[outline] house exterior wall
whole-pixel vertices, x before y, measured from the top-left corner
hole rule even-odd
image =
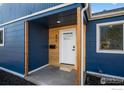
[[[13,71],[15,71],[22,74],[24,73],[24,25],[23,21],[19,21],[21,22],[17,22],[12,24],[7,25],[3,27],[5,32],[4,31],[5,36],[4,34],[4,39],[5,41],[4,46],[0,46],[0,66],[1,66],[5,68],[9,69]]]
[[[28,66],[29,70],[29,71],[33,70],[42,66],[48,64],[48,28],[42,26],[41,24],[33,22],[30,22],[29,25],[29,63],[28,61],[29,67]]]
[[[5,68],[13,71],[24,75],[24,21],[26,20],[20,20],[22,21],[18,21],[7,25],[1,26],[0,27],[0,28],[4,28],[5,32],[5,38],[4,36],[5,41],[5,45],[4,46],[0,46],[0,67],[4,67]],[[0,24],[4,24],[2,23],[7,22],[15,19],[32,13],[35,12],[57,5],[58,4],[52,4],[46,3],[48,4],[2,4],[0,7]],[[35,65],[34,67],[36,67]]]
[[[124,20],[124,16],[117,16],[119,17],[105,18],[107,19],[94,20],[87,23],[87,27],[86,40],[86,70],[89,71],[95,72],[99,73],[99,71],[102,71],[102,73],[107,74],[118,76],[120,76],[124,77],[124,54],[120,54],[108,53],[96,53],[96,24],[100,23],[109,22]]]
[[[69,6],[68,6],[58,9],[52,11],[28,18],[11,23],[0,26],[0,28],[5,28],[5,38],[4,36],[5,42],[5,46],[1,47],[0,45],[0,67],[4,67],[5,68],[13,71],[24,75],[24,55],[25,57],[24,52],[24,22],[28,20],[29,21],[46,16],[57,13],[68,10],[75,8],[81,5],[79,4],[73,4]],[[32,13],[37,11],[45,9],[58,5],[59,4],[51,4],[47,3],[47,4],[15,4],[2,4],[0,7],[0,24],[2,24],[6,22],[11,21],[17,18],[19,18]],[[28,66],[30,67],[29,71],[34,69],[40,65],[35,65],[33,68],[33,65]],[[35,8],[31,8],[34,7],[35,5]],[[44,64],[46,64],[45,62]],[[31,11],[28,11],[29,10]],[[29,12],[26,12],[27,11]]]
[[[21,4],[17,3],[10,3],[12,4],[6,3],[7,4],[2,3],[4,4],[0,5],[0,25],[1,23],[5,23],[5,22],[13,20],[18,18],[21,17],[31,14],[35,12],[37,12],[48,8],[61,4],[59,3],[32,3],[28,4],[24,3]]]

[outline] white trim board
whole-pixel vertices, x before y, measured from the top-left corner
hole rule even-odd
[[[123,50],[101,50],[100,47],[100,26],[105,26],[119,24],[123,24],[123,45],[124,45],[124,24],[124,20],[119,21],[107,22],[105,22],[96,24],[96,53],[106,53],[119,54],[124,54],[124,46],[123,47]]]
[[[57,9],[62,8],[66,6],[73,4],[71,3],[66,3],[64,4],[56,5],[56,6],[42,10],[38,12],[33,13],[22,17],[9,21],[2,24],[0,24],[0,26],[2,26],[12,23],[25,19],[31,17],[44,13]]]
[[[14,71],[7,69],[3,67],[0,67],[0,69],[9,73],[13,74],[22,78],[24,78],[24,75]],[[27,73],[30,74],[44,68],[48,66],[49,66],[49,64],[45,64],[47,65],[44,65],[40,67],[29,72]]]
[[[124,80],[124,77],[123,77],[112,75],[100,73],[90,71],[86,71],[86,73],[91,74],[96,76],[100,76],[112,78],[120,79]]]
[[[18,76],[22,78],[24,78],[24,75],[14,71],[7,69],[3,67],[0,67],[0,69],[7,72]]]
[[[5,33],[4,28],[0,28],[0,32],[4,31],[3,32],[2,36],[3,35],[2,39],[3,37],[3,43],[1,45],[0,43],[0,48],[2,46],[3,48],[4,44],[4,33]]]
[[[124,24],[124,20],[120,20],[118,21],[106,22],[95,24],[99,26],[106,25],[119,24]]]
[[[92,14],[89,19],[90,20],[96,20],[106,18],[114,17],[124,15],[124,11],[122,11],[124,10],[120,11],[108,13],[96,15],[93,16]]]
[[[30,74],[37,71],[46,67],[50,65],[49,64],[45,64],[47,65],[44,65],[31,71],[27,73]]]

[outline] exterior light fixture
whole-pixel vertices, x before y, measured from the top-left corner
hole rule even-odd
[[[60,24],[62,22],[58,20],[57,23]]]

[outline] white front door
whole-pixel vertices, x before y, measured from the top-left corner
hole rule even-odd
[[[59,39],[59,43],[60,41],[59,46],[59,56],[60,58],[59,63],[68,64],[75,65],[76,63],[76,29],[74,28],[70,28],[72,29],[66,29],[60,30],[59,34],[60,32],[59,36],[60,34]]]

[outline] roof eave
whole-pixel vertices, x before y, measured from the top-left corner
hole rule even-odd
[[[92,15],[88,20],[95,20],[104,18],[108,18],[118,16],[124,15],[124,11],[122,10],[120,11],[112,12],[103,14],[99,15],[101,14],[97,15],[92,16],[94,15]]]
[[[91,7],[90,3],[89,6],[86,12],[88,17],[89,22],[91,20],[95,20],[104,18],[108,18],[118,16],[124,15],[124,10],[116,11],[103,14],[93,15],[92,14]]]

